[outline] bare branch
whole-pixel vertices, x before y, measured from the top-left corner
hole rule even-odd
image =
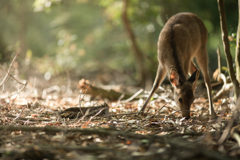
[[[228,67],[231,80],[233,83],[235,91],[236,96],[239,96],[240,91],[239,87],[239,83],[236,79],[236,78],[233,67],[233,62],[232,57],[230,51],[230,47],[228,39],[228,34],[226,22],[225,12],[224,1],[222,0],[218,0],[218,6],[220,17],[220,23],[222,34],[222,39],[224,48],[224,52],[226,56],[227,61],[227,65]]]
[[[140,73],[140,77],[139,78],[140,82],[139,82],[141,86],[144,86],[144,83],[146,83],[147,78],[150,77],[148,73],[144,64],[145,63],[144,56],[141,50],[137,44],[136,38],[130,24],[130,20],[129,22],[127,11],[129,3],[129,0],[124,0],[123,2],[122,19],[123,23],[130,41],[131,41],[131,48],[136,59],[137,66],[136,67],[138,68],[136,68],[139,72]]]
[[[7,73],[0,84],[0,86],[2,86],[10,74],[10,71],[13,65],[13,63],[16,59],[19,54],[18,52],[14,57],[9,67],[8,71],[7,72],[1,64],[1,66]],[[15,77],[14,79],[16,80]],[[12,75],[11,77],[13,77]]]

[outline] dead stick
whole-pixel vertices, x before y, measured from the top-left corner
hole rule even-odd
[[[166,135],[161,135],[163,136],[157,135],[144,135],[132,133],[124,131],[114,131],[99,129],[78,129],[80,128],[74,129],[64,129],[53,127],[48,126],[42,127],[34,127],[16,126],[5,126],[1,125],[0,127],[0,131],[2,132],[13,131],[34,132],[45,132],[49,133],[66,132],[77,132],[82,134],[83,135],[95,134],[99,135],[112,136],[122,136],[134,139],[150,139],[163,142],[164,143],[165,143],[165,139],[169,137],[172,137],[188,135],[194,135],[194,136],[198,135],[202,135],[202,133],[186,133],[182,134]]]
[[[79,110],[80,110],[77,115],[76,120],[77,120],[80,113],[83,115],[83,113],[81,109],[81,104],[84,97],[90,86],[93,82],[89,83],[88,87],[83,95],[82,99],[80,95],[79,96]]]
[[[44,150],[60,149],[71,150],[90,151],[88,152],[104,151],[117,151],[113,148],[100,147],[90,146],[89,147],[75,146],[71,145],[67,146],[60,145],[56,146],[55,144],[55,146],[51,145],[37,145],[37,148],[38,147],[39,147]],[[25,147],[30,148],[35,147],[36,145],[22,145],[22,147]]]
[[[16,117],[17,118],[12,119],[14,120],[18,119],[26,107],[28,107],[28,103],[27,105],[25,105],[23,109],[21,111]]]
[[[28,82],[26,81],[24,85],[22,87],[16,94],[11,96],[11,97],[16,96],[12,99],[15,99],[19,94],[26,86]]]
[[[9,75],[10,71],[12,67],[13,63],[16,59],[19,54],[18,52],[13,59],[10,65],[6,75],[5,76],[0,84],[0,86],[2,86],[6,80]],[[2,66],[2,68],[3,68],[3,67]]]
[[[40,121],[53,121],[50,119],[42,119],[44,118],[39,119],[29,118],[20,117],[16,120],[19,121],[31,121],[35,122]],[[14,119],[16,116],[10,115],[9,114],[5,115],[0,114],[0,116],[1,116]]]
[[[122,101],[122,103],[126,103],[132,100],[136,97],[141,93],[143,92],[143,89],[140,89],[139,91],[134,94],[134,95],[127,99]]]
[[[21,82],[17,79],[11,74],[10,74],[8,70],[6,70],[1,64],[0,66],[4,71],[8,73],[8,77],[9,76],[19,83],[19,84],[26,85],[22,82]],[[1,85],[0,84],[0,86],[1,86]]]
[[[217,50],[218,60],[218,66],[219,74],[218,75],[222,74],[221,73],[221,57],[220,48],[218,46]]]
[[[152,118],[156,116],[166,105],[166,103],[162,106],[164,107],[162,107],[153,115],[148,118]]]

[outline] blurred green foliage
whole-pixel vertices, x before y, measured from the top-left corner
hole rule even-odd
[[[37,0],[33,1],[3,0],[0,3],[0,27],[1,31],[0,38],[0,57],[1,61],[8,61],[11,54],[15,52],[17,47],[21,47],[21,59],[19,60],[22,65],[28,65],[32,68],[36,69],[43,73],[58,74],[67,70],[72,71],[79,76],[86,73],[99,72],[107,69],[120,72],[125,73],[134,77],[135,71],[135,60],[130,48],[130,43],[123,26],[121,16],[123,0]],[[163,26],[169,17],[179,12],[192,12],[198,15],[204,22],[209,32],[208,49],[210,60],[210,71],[212,72],[217,66],[217,61],[216,48],[222,46],[221,36],[219,24],[219,14],[216,0],[136,0],[131,0],[128,10],[129,19],[138,43],[144,54],[149,60],[146,66],[154,78],[157,67],[152,62],[157,62],[157,44],[158,36]],[[227,0],[225,1],[229,35],[236,33],[238,18],[238,5],[236,0]],[[234,39],[231,46],[231,52],[234,57],[235,44]]]

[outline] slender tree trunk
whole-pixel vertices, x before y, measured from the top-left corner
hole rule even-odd
[[[238,27],[237,32],[236,47],[235,56],[236,72],[236,77],[239,83],[240,81],[240,0],[238,0],[238,7],[239,11],[237,12],[239,12],[238,19]]]
[[[222,34],[222,38],[224,50],[224,52],[226,56],[227,61],[227,65],[229,70],[230,77],[234,87],[235,91],[235,98],[237,98],[238,97],[240,92],[239,91],[239,84],[236,78],[233,67],[233,62],[232,57],[230,51],[230,47],[228,39],[228,33],[227,29],[225,13],[224,0],[218,0],[218,6],[220,17],[220,23]]]
[[[18,3],[19,5],[18,10],[19,8],[19,22],[18,20],[19,26],[19,35],[20,49],[20,53],[19,57],[20,59],[24,59],[26,54],[27,48],[26,36],[27,26],[27,15],[26,17],[27,11],[26,13],[27,5],[27,1],[22,1]]]
[[[221,64],[221,57],[220,48],[218,46],[216,53],[217,51],[218,59],[218,68],[219,72],[218,75],[220,75],[222,71],[221,72],[222,67]]]
[[[150,77],[147,71],[147,69],[145,65],[146,64],[144,56],[141,50],[137,44],[135,36],[132,29],[128,18],[127,13],[128,4],[129,0],[124,0],[123,2],[124,4],[122,13],[122,17],[123,23],[129,38],[131,42],[131,48],[135,57],[136,61],[136,67],[137,71],[139,74],[138,79],[139,77],[139,85],[143,87],[145,86],[145,84],[149,78]]]

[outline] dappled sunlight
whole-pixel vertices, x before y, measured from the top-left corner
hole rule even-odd
[[[0,69],[0,152],[0,159],[87,159],[152,159],[174,160],[179,159],[214,159],[219,160],[240,158],[240,133],[239,112],[240,100],[237,96],[240,77],[238,56],[240,55],[240,50],[238,46],[239,38],[237,30],[238,18],[238,1],[224,1],[226,13],[226,23],[219,17],[218,4],[224,0],[213,1],[141,0],[28,0],[17,1],[13,0],[2,0],[0,4]],[[189,67],[189,58],[194,54],[193,49],[197,52],[206,44],[207,51],[201,60],[197,58],[197,64],[204,64],[209,56],[209,69],[210,81],[206,76],[209,71],[202,66]],[[181,12],[188,12],[196,14],[200,18],[191,21],[181,16],[169,26],[163,29],[169,18]],[[160,86],[155,85],[156,91],[149,97],[158,66],[169,78],[158,77],[156,81],[162,82]],[[235,60],[225,62],[225,54],[228,40],[230,54]],[[223,33],[222,28],[227,27],[228,33]],[[182,28],[181,32],[175,32],[180,25]],[[162,29],[162,35],[163,39],[158,37]],[[193,46],[199,43],[203,44],[194,48]],[[191,73],[190,79],[185,75]],[[221,35],[226,42],[222,43]],[[196,69],[204,69],[201,73]],[[206,89],[205,81],[209,84]],[[145,103],[145,108],[140,112]]]

